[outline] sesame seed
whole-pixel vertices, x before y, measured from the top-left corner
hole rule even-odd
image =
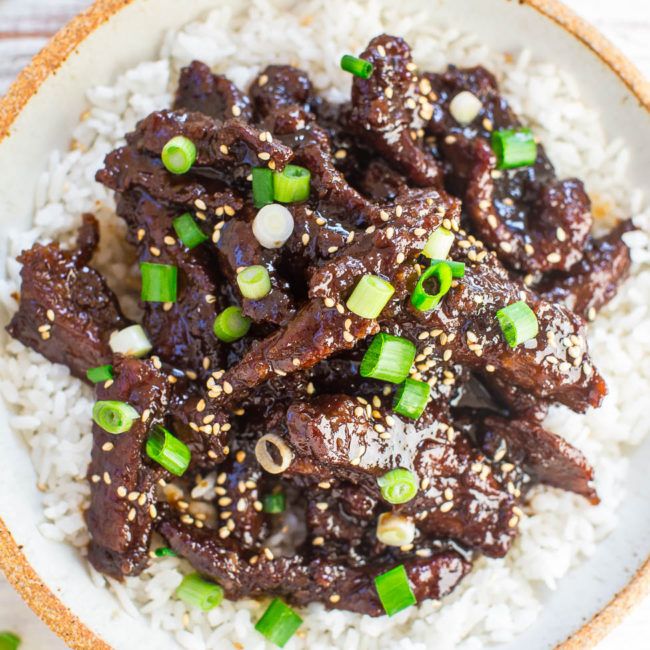
[[[390,217],[388,212],[384,211],[385,210],[380,210],[379,214],[382,221],[388,221]]]
[[[259,152],[258,154],[258,158],[261,160],[265,161],[270,160],[271,155],[267,152]]]
[[[55,320],[55,315],[53,310],[52,309],[48,309],[46,313],[46,318],[47,316],[48,320],[53,321]]]
[[[556,230],[556,237],[560,242],[564,242],[566,239],[566,233],[562,227],[558,227]]]
[[[498,225],[498,221],[495,215],[490,213],[487,217],[488,224],[494,229],[496,229]]]
[[[403,208],[401,205],[397,205],[395,209],[395,213],[397,217],[401,217],[401,216],[403,212]]]
[[[393,97],[393,88],[390,86],[388,86],[385,90],[385,96],[390,99]]]
[[[512,246],[509,242],[505,241],[501,241],[499,245],[502,250],[507,253],[511,252],[512,250]]]
[[[309,242],[310,238],[309,234],[305,233],[302,236],[301,240],[303,245],[306,246]]]
[[[556,252],[552,252],[547,255],[546,258],[550,263],[556,263],[560,262],[562,258],[560,254]]]
[[[136,517],[136,512],[135,508],[131,508],[128,513],[127,517],[128,521],[134,521]]]
[[[91,477],[91,481],[94,483],[98,483],[101,479],[99,475],[95,474],[94,473]]]
[[[315,537],[312,541],[312,544],[315,546],[321,546],[323,545],[325,540],[324,539],[322,536],[317,536],[319,537]]]
[[[329,601],[334,604],[339,602],[341,600],[341,596],[337,594],[333,594],[329,596]]]
[[[330,308],[335,306],[335,301],[331,298],[325,298],[324,301],[325,306]]]
[[[161,255],[161,253],[160,249],[154,246],[151,246],[149,249],[150,253],[154,256],[157,257]]]
[[[494,365],[490,364],[487,364],[485,368],[487,372],[491,372],[489,373],[495,372],[496,369]]]
[[[142,241],[146,233],[145,229],[142,228],[137,231],[137,237],[138,241]]]
[[[454,505],[453,501],[445,501],[440,507],[440,511],[444,513],[446,513],[453,509]]]
[[[344,331],[343,334],[343,338],[346,342],[351,343],[355,342],[355,337],[348,331]]]
[[[112,451],[114,448],[114,444],[110,442],[107,442],[102,445],[102,450],[106,452]]]
[[[233,116],[238,117],[241,115],[241,111],[242,112],[240,107],[236,105],[233,105],[231,109]]]
[[[401,264],[405,261],[405,257],[404,253],[401,252],[397,254],[396,260],[397,264]]]
[[[104,472],[103,476],[103,480],[105,484],[110,485],[112,481],[111,482],[110,474],[109,476],[108,472]]]
[[[233,388],[231,384],[227,381],[224,381],[223,384],[223,391],[227,394],[232,394],[233,390]]]
[[[205,202],[201,199],[199,198],[194,201],[194,205],[200,210],[204,211],[207,210],[207,206]]]

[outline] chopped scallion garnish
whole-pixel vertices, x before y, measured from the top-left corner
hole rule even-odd
[[[273,172],[273,194],[274,200],[283,203],[292,203],[308,200],[310,191],[310,179],[311,175],[309,169],[295,165],[286,165],[282,172]]]
[[[272,249],[279,248],[284,245],[294,231],[294,221],[292,213],[284,206],[277,203],[272,203],[260,209],[253,221],[252,228],[254,236],[264,248]]]
[[[123,433],[129,430],[135,420],[139,418],[138,412],[129,404],[125,402],[109,400],[100,401],[99,400],[93,405],[92,418],[96,424],[107,432],[113,434],[118,434]]]
[[[377,479],[378,484],[383,498],[389,503],[396,505],[405,503],[413,499],[417,493],[418,489],[418,480],[416,475],[410,470],[403,468],[395,468]]]
[[[176,476],[182,476],[188,468],[191,458],[191,453],[187,445],[177,438],[166,429],[159,425],[155,425],[151,431],[146,443],[146,452],[149,458],[156,462]]]
[[[395,395],[393,403],[393,411],[400,415],[413,419],[418,419],[423,412],[427,404],[431,388],[429,383],[408,378],[399,387]]]
[[[271,603],[261,618],[255,626],[255,629],[263,635],[267,640],[281,648],[283,648],[302,624],[303,620],[289,607],[280,600],[276,598]]]
[[[269,274],[266,268],[260,265],[254,265],[245,268],[238,273],[237,278],[237,283],[242,294],[246,298],[253,300],[258,300],[269,294],[271,290],[271,283]]]
[[[284,512],[286,508],[286,500],[283,492],[278,492],[267,495],[263,498],[263,511],[270,514],[278,514]]]
[[[356,76],[367,80],[371,75],[373,71],[373,67],[372,63],[351,55],[342,55],[340,63],[341,68],[345,71],[349,72]]]
[[[393,569],[376,577],[375,582],[376,589],[383,607],[388,616],[392,616],[405,609],[417,603],[417,601],[411,587],[409,581],[404,565],[399,565]]]
[[[442,227],[438,227],[429,237],[422,251],[422,254],[429,258],[436,259],[445,260],[448,255],[454,240],[454,234],[450,231]]]
[[[465,275],[465,263],[450,260],[436,259],[430,259],[430,267],[440,263],[444,263],[448,265],[451,269],[453,278],[463,278]]]
[[[192,249],[206,241],[208,237],[199,227],[190,213],[185,213],[174,219],[172,223],[174,229],[179,239],[188,249]]]
[[[171,265],[143,262],[140,266],[142,278],[141,295],[142,302],[161,302],[166,303],[175,302],[177,298],[177,280],[178,270],[176,266]]]
[[[152,350],[152,345],[141,325],[135,324],[118,331],[112,332],[109,339],[109,345],[112,351],[117,354],[121,354],[125,356],[140,357],[146,356]]]
[[[196,159],[196,147],[192,141],[186,137],[182,136],[177,136],[170,139],[164,146],[161,155],[161,159],[163,164],[167,170],[174,174],[183,174],[190,170]]]
[[[448,292],[451,287],[453,275],[450,265],[445,262],[440,262],[437,264],[433,264],[424,271],[420,276],[411,297],[411,302],[415,308],[421,311],[429,311],[433,309],[438,305],[440,301]],[[424,284],[432,277],[436,279],[438,284],[438,290],[436,294],[431,294],[426,291]]]
[[[172,549],[168,547],[161,547],[153,551],[157,557],[176,557],[178,556],[177,552]]]
[[[208,611],[219,605],[222,601],[224,596],[224,592],[223,588],[216,584],[203,579],[198,573],[193,573],[185,576],[176,591],[177,597],[192,607],[196,607],[204,611]]]
[[[88,369],[86,372],[87,379],[94,384],[107,381],[113,379],[114,375],[113,370],[113,366],[109,364]]]
[[[254,205],[255,208],[260,208],[273,202],[274,198],[274,192],[273,187],[274,183],[272,170],[264,167],[254,167],[252,170],[252,186]]]
[[[244,316],[241,307],[229,306],[216,317],[213,326],[213,330],[217,338],[225,342],[230,343],[238,340],[245,336],[249,330],[251,325],[251,319]]]
[[[368,274],[363,276],[354,289],[347,302],[348,309],[360,317],[368,319],[373,319],[378,317],[392,296],[395,290],[392,284],[377,276]]]
[[[8,631],[0,632],[0,650],[16,650],[20,647],[21,643],[21,638],[15,634]]]
[[[526,128],[519,129],[503,129],[492,132],[491,141],[492,148],[497,158],[497,167],[500,169],[507,169],[520,167],[534,164],[537,157],[537,145],[531,130]]]
[[[517,301],[497,311],[496,316],[507,343],[513,348],[519,344],[534,338],[537,336],[539,329],[538,321],[536,316],[532,309],[523,301]]]
[[[416,346],[407,339],[380,332],[373,339],[362,360],[360,371],[361,376],[387,381],[396,384],[401,383],[408,375],[416,355]]]

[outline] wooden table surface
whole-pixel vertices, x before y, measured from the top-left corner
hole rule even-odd
[[[20,69],[26,65],[34,54],[43,47],[53,33],[79,11],[91,4],[91,0],[0,0],[0,96],[4,93]],[[565,3],[597,27],[634,62],[645,75],[650,78],[650,0],[565,0]],[[23,650],[62,650],[66,647],[36,618],[0,576],[0,630],[13,629],[24,638]],[[597,650],[647,650],[650,646],[650,599],[648,599],[618,628],[599,646]]]

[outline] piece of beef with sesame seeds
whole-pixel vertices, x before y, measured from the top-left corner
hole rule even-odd
[[[89,562],[99,571],[117,579],[140,574],[148,562],[149,541],[156,516],[156,488],[158,480],[169,476],[166,470],[149,459],[145,452],[146,438],[152,427],[163,423],[169,401],[170,391],[166,376],[155,368],[153,361],[122,357],[116,357],[113,362],[114,380],[96,386],[97,400],[114,400],[129,404],[138,414],[128,431],[117,435],[108,433],[97,424],[93,423],[93,441],[92,458],[87,473],[91,490],[90,505],[85,517],[91,538],[88,553]]]
[[[235,117],[245,121],[251,121],[252,113],[249,98],[228,79],[224,75],[213,74],[206,64],[195,60],[181,70],[173,108],[202,113],[216,119],[225,120]]]
[[[87,369],[110,363],[113,355],[109,342],[111,333],[132,324],[122,313],[117,299],[102,276],[88,264],[96,249],[99,238],[98,223],[92,215],[85,214],[78,235],[76,248],[64,251],[58,243],[36,244],[17,258],[22,265],[21,274],[22,281],[19,307],[6,330],[15,338],[53,362],[67,366],[73,375],[85,380]]]

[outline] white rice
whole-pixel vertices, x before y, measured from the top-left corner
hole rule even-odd
[[[95,262],[119,292],[128,284],[129,258],[122,245],[111,245],[124,229],[114,214],[111,194],[92,179],[106,153],[121,143],[120,136],[151,111],[168,105],[178,69],[197,57],[245,88],[261,67],[271,62],[290,62],[308,70],[317,87],[330,99],[343,100],[349,92],[350,78],[337,67],[341,52],[359,52],[371,37],[384,31],[404,36],[413,47],[416,62],[424,69],[442,69],[449,61],[463,66],[482,63],[497,73],[505,94],[543,140],[560,174],[583,177],[599,210],[618,216],[632,215],[641,231],[627,236],[635,260],[633,276],[590,328],[589,336],[595,361],[608,380],[610,393],[601,409],[580,417],[560,406],[552,410],[546,424],[582,449],[595,466],[601,505],[595,508],[574,495],[550,489],[535,490],[517,542],[506,560],[479,560],[472,574],[443,604],[428,601],[393,618],[372,619],[310,605],[302,631],[286,646],[288,650],[329,648],[415,650],[455,648],[475,649],[512,639],[538,617],[547,590],[557,588],[566,571],[594,553],[596,546],[616,525],[616,511],[624,496],[623,481],[627,465],[626,453],[647,435],[650,424],[638,395],[650,394],[650,353],[648,326],[650,212],[643,208],[640,192],[631,192],[624,179],[629,156],[621,141],[607,142],[596,109],[583,105],[575,81],[562,70],[534,59],[526,51],[510,56],[486,50],[473,36],[433,24],[424,0],[380,0],[370,3],[305,0],[289,12],[287,1],[256,0],[244,3],[225,2],[201,21],[190,24],[166,38],[160,60],[139,65],[120,76],[112,87],[97,87],[88,91],[89,108],[75,132],[72,151],[52,153],[47,170],[39,180],[32,229],[11,234],[0,286],[0,300],[6,315],[16,308],[10,294],[20,288],[16,255],[35,241],[70,240],[84,210],[97,213],[102,223],[103,245]],[[0,393],[11,411],[10,428],[28,444],[44,499],[42,535],[78,547],[81,560],[88,538],[81,512],[89,496],[84,477],[91,447],[90,420],[92,392],[61,366],[53,365],[1,332],[4,352],[0,366]],[[188,565],[177,558],[156,560],[143,574],[120,585],[110,580],[110,587],[124,609],[149,615],[152,627],[167,629],[181,647],[258,650],[269,647],[253,627],[263,607],[255,602],[225,603],[207,614],[189,609],[172,595]],[[123,297],[128,312],[136,313],[132,293]],[[93,578],[98,587],[109,583],[95,572]]]

